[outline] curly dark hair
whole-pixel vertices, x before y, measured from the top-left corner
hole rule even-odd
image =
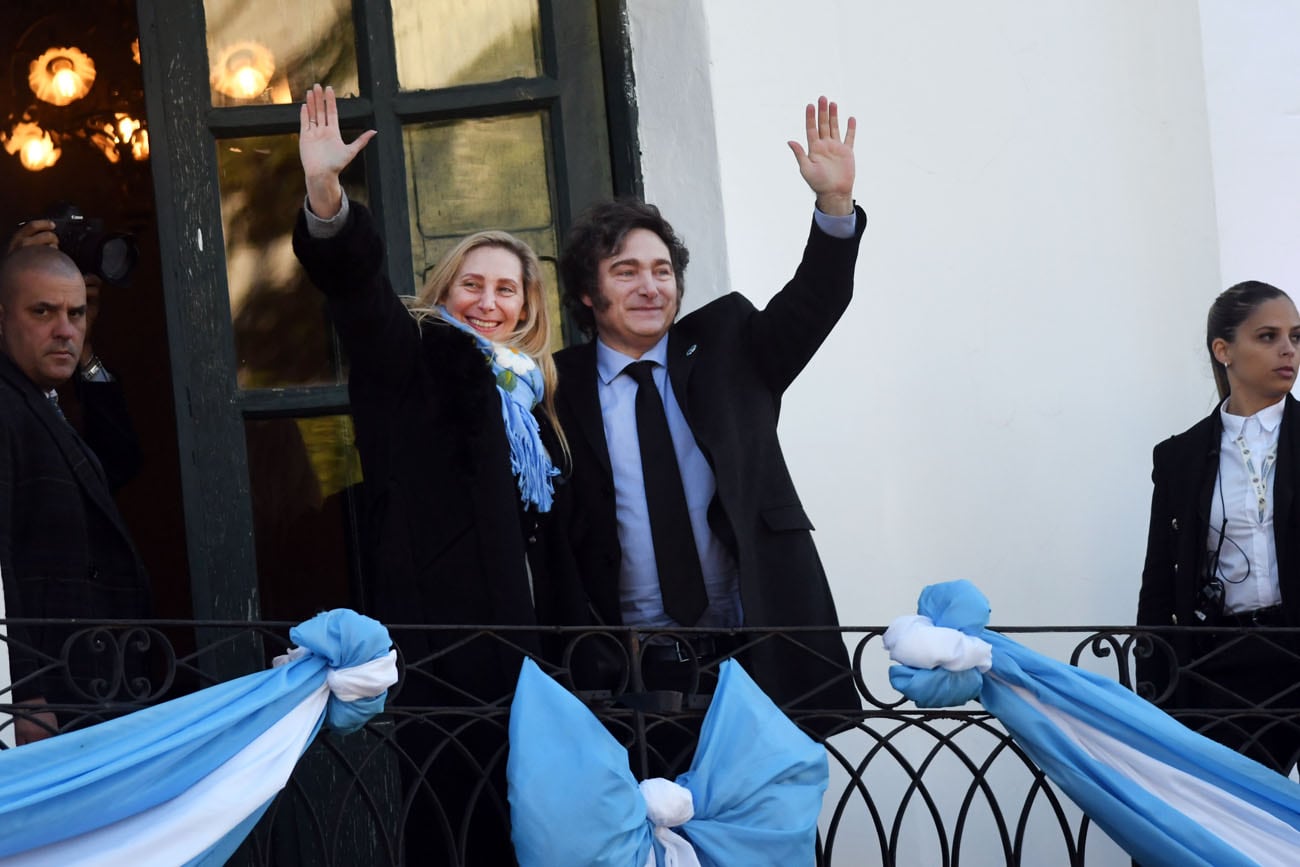
[[[597,298],[599,293],[598,269],[601,261],[616,254],[622,247],[628,233],[636,229],[646,229],[658,236],[668,247],[678,289],[679,302],[684,290],[684,272],[689,260],[689,252],[668,222],[654,205],[628,199],[618,199],[599,203],[587,209],[569,230],[558,264],[563,291],[562,300],[573,319],[587,336],[595,335],[595,319],[592,309],[584,303],[583,298]]]

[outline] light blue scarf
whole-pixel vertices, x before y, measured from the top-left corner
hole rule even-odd
[[[451,315],[442,305],[435,308],[442,320],[472,337],[484,355],[495,376],[497,390],[501,398],[503,418],[510,449],[512,473],[516,476],[522,502],[534,504],[540,512],[548,512],[553,502],[553,478],[560,474],[541,441],[538,423],[532,412],[544,395],[545,382],[540,368],[531,357],[511,347],[494,343]]]

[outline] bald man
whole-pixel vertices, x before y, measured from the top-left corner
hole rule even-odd
[[[86,285],[73,260],[53,247],[33,246],[12,250],[0,264],[0,566],[8,618],[141,618],[149,614],[147,576],[116,507],[100,464],[61,414],[55,390],[76,372],[86,331]],[[11,629],[11,668],[14,681],[13,698],[27,704],[91,703],[98,697],[89,685],[92,678],[106,678],[120,701],[120,668],[107,658],[118,654],[93,653],[87,635],[67,644],[75,629],[54,626]],[[51,712],[18,719],[15,729],[19,744],[54,734],[58,718]]]

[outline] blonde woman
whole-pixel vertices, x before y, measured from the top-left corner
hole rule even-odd
[[[548,342],[551,328],[536,255],[526,244],[503,232],[479,232],[464,239],[442,260],[416,299],[399,300],[385,276],[383,243],[368,210],[344,197],[338,175],[375,134],[367,131],[348,145],[341,138],[334,91],[315,85],[301,110],[300,150],[308,195],[294,234],[294,250],[314,283],[326,295],[328,312],[350,362],[349,393],[364,477],[361,520],[368,611],[385,623],[524,625],[559,622],[556,557],[548,554],[545,524],[553,509],[564,446],[551,404],[555,375]],[[466,863],[501,863],[510,856],[504,790],[475,789],[477,779],[504,771],[504,722],[491,717],[457,728],[454,745],[398,714],[399,740],[408,782],[405,863],[437,863],[453,840]],[[408,668],[396,702],[400,705],[472,706],[496,701],[513,689],[522,656],[501,641],[396,629],[394,634]],[[539,651],[532,632],[505,636],[519,649]],[[490,856],[481,846],[504,846]],[[435,764],[418,767],[433,753]]]

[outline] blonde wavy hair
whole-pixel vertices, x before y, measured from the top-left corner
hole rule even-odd
[[[532,358],[540,368],[544,383],[544,392],[541,403],[545,415],[555,432],[567,463],[570,454],[565,436],[554,407],[554,395],[557,382],[557,374],[550,347],[552,328],[551,316],[545,295],[539,258],[527,243],[504,231],[491,230],[477,232],[462,239],[434,267],[417,296],[403,298],[411,313],[419,323],[430,317],[439,317],[436,307],[445,303],[466,257],[474,250],[487,247],[501,248],[513,253],[521,263],[523,275],[523,303],[520,318],[514,332],[502,342]]]

